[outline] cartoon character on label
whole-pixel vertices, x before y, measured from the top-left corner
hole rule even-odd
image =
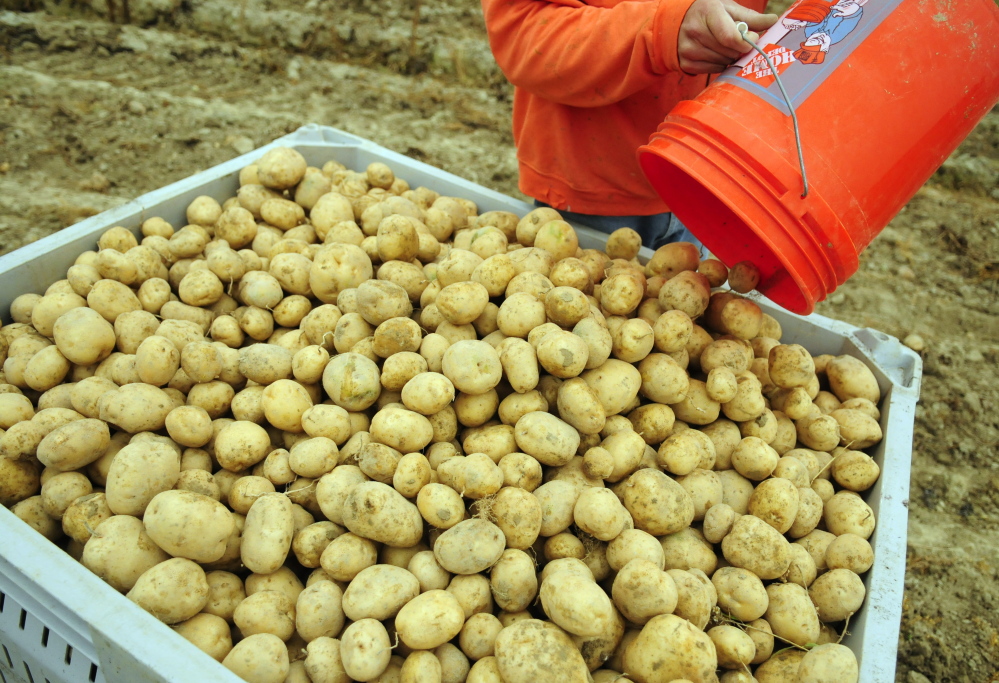
[[[806,39],[794,53],[794,57],[803,64],[822,64],[831,46],[840,42],[856,28],[863,15],[863,7],[869,0],[803,0],[789,11],[783,22],[783,26],[790,31],[804,28]]]

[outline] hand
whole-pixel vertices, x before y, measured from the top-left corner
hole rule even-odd
[[[791,31],[796,30],[802,28],[808,23],[802,20],[792,19],[788,18],[783,20],[783,26],[787,29]]]
[[[777,21],[777,14],[761,14],[737,4],[734,0],[695,0],[685,15],[679,31],[678,46],[679,65],[682,71],[689,74],[719,73],[752,48],[744,40],[736,28],[736,23],[743,20],[749,27],[748,38],[754,42],[759,40],[758,32],[768,29]]]
[[[857,0],[840,0],[837,4],[832,7],[832,16],[837,17],[847,17],[857,13],[861,8],[861,3],[857,2]]]

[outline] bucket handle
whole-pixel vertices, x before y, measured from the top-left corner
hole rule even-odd
[[[803,186],[802,198],[807,197],[809,190],[798,121],[794,107],[783,85],[779,74],[769,56],[755,43],[749,39],[748,34],[749,26],[744,22],[737,22],[736,27],[743,39],[764,58],[774,77],[791,115],[794,131],[797,151]]]

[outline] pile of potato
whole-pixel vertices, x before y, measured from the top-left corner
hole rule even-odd
[[[42,295],[22,295],[10,306],[13,323],[0,328],[0,502],[116,589],[247,681],[509,683],[634,681],[638,683],[852,683],[858,679],[857,661],[840,637],[866,596],[861,576],[872,566],[873,513],[860,494],[876,482],[880,468],[863,450],[881,441],[878,383],[863,362],[848,356],[817,356],[781,340],[780,324],[747,297],[759,275],[744,263],[730,270],[685,243],[666,245],[641,265],[639,235],[626,227],[609,236],[605,252],[579,248],[576,233],[553,209],[478,214],[473,202],[410,186],[382,162],[356,173],[333,161],[315,169],[297,151],[279,147],[241,171],[238,195],[221,203],[205,195],[190,202],[184,227],[153,217],[141,224],[142,243],[125,227],[112,228]]]

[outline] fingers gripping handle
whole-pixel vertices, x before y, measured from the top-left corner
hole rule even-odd
[[[809,190],[806,170],[804,161],[798,121],[794,107],[784,87],[778,72],[768,54],[748,37],[749,26],[744,22],[737,22],[736,28],[747,43],[763,57],[775,79],[791,115],[794,131],[797,151],[803,186],[802,198],[807,197]]]

